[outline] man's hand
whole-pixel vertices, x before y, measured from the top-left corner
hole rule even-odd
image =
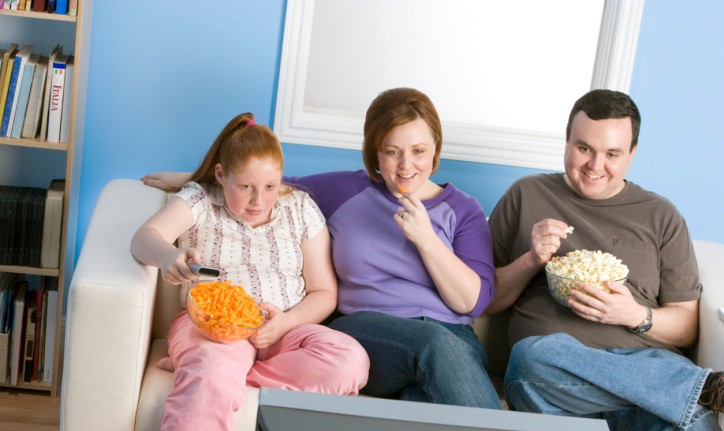
[[[529,254],[533,264],[539,268],[550,260],[555,252],[560,248],[561,240],[568,237],[565,231],[568,227],[567,223],[554,219],[544,219],[533,226],[531,233],[531,249]]]
[[[572,290],[568,303],[576,314],[585,319],[596,322],[614,325],[622,325],[632,329],[637,327],[645,320],[647,313],[646,307],[637,303],[628,288],[624,285],[615,281],[607,281],[606,284],[611,293],[606,292],[592,285],[586,283],[580,284],[578,290]]]

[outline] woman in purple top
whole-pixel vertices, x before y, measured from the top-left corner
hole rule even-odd
[[[442,127],[435,107],[426,95],[414,89],[399,88],[382,92],[370,105],[365,119],[363,156],[367,171],[326,173],[302,177],[287,178],[286,182],[308,191],[325,215],[332,238],[334,264],[339,280],[339,316],[328,325],[350,335],[366,347],[371,363],[368,384],[360,393],[381,397],[464,406],[501,408],[499,399],[486,371],[487,357],[471,326],[473,317],[480,315],[490,303],[494,294],[492,244],[484,212],[477,201],[449,184],[437,185],[429,178],[438,169],[442,139]],[[186,175],[164,173],[144,177],[144,183],[162,188],[185,181]]]

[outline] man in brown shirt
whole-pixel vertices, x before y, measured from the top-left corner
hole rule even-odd
[[[519,180],[506,192],[490,216],[496,267],[496,296],[486,312],[491,314],[511,307],[509,339],[513,347],[504,385],[506,401],[515,410],[606,418],[611,429],[719,429],[713,412],[722,411],[724,399],[724,375],[698,367],[682,355],[679,349],[695,344],[698,324],[698,300],[702,288],[689,234],[682,216],[669,201],[624,179],[637,149],[640,115],[634,102],[626,94],[608,90],[594,90],[581,97],[573,106],[567,127],[563,174],[535,175]],[[610,293],[584,283],[573,291],[567,307],[557,303],[549,293],[543,267],[554,256],[580,249],[599,250],[613,254],[630,268],[627,283],[607,282]],[[566,234],[568,226],[575,226],[575,234]]]

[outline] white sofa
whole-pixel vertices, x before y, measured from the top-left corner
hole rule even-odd
[[[110,182],[102,192],[96,204],[69,290],[61,406],[61,428],[72,431],[121,430],[157,430],[163,415],[165,397],[173,386],[172,374],[154,367],[157,360],[166,355],[166,331],[171,317],[179,311],[178,288],[167,284],[159,277],[157,269],[139,264],[130,254],[129,245],[132,236],[138,227],[165,203],[166,193],[143,185],[140,181],[119,179]],[[691,356],[702,366],[724,370],[724,308],[724,270],[724,245],[715,242],[694,241],[695,248],[705,289],[700,308],[700,343]],[[499,385],[507,360],[507,319],[502,315],[476,319],[476,331],[491,357],[491,374]],[[247,404],[236,415],[236,430],[255,430],[258,390],[249,388]]]

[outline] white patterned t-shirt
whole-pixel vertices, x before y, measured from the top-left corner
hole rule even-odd
[[[178,238],[178,248],[190,247],[201,253],[201,263],[221,269],[219,280],[229,280],[234,284],[243,286],[247,292],[259,302],[269,302],[286,311],[301,301],[306,296],[305,283],[302,275],[303,259],[300,244],[318,233],[325,227],[325,219],[318,207],[305,191],[295,190],[279,196],[272,210],[270,222],[254,228],[233,216],[226,205],[221,187],[213,187],[207,192],[201,185],[190,181],[174,196],[183,199],[192,211],[193,227]],[[185,308],[188,291],[194,282],[182,283],[181,303]]]

